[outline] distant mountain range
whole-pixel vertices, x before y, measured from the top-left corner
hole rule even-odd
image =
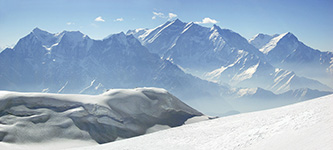
[[[166,89],[195,108],[204,112],[211,111],[217,113],[224,113],[228,111],[237,110],[232,100],[238,99],[249,100],[262,95],[261,99],[267,98],[267,93],[271,94],[273,99],[288,99],[283,104],[292,103],[299,99],[304,100],[310,98],[306,96],[297,97],[297,91],[312,91],[311,98],[315,95],[324,95],[326,91],[332,91],[332,84],[325,81],[332,81],[332,53],[313,50],[297,40],[295,36],[290,33],[272,36],[259,34],[249,41],[244,38],[239,34],[228,29],[222,29],[215,25],[210,28],[204,27],[192,22],[185,23],[177,19],[152,29],[142,29],[130,30],[126,33],[113,34],[102,40],[94,40],[78,31],[65,31],[55,34],[36,28],[29,34],[21,39],[13,48],[8,48],[0,53],[0,90],[27,91],[32,91],[56,93],[71,93],[98,94],[112,88],[158,87]],[[243,112],[251,109],[238,108],[237,111]],[[315,72],[310,73],[309,69],[316,68]],[[258,89],[253,91],[243,89]],[[289,92],[285,97],[280,96]],[[236,93],[243,93],[242,97]],[[289,49],[296,48],[295,52]]]
[[[227,29],[222,29],[215,25],[211,28],[201,26],[192,22],[188,23],[181,22],[177,18],[176,20],[167,22],[164,24],[153,29],[143,29],[131,30],[126,33],[129,35],[133,35],[140,40],[143,45],[147,47],[150,52],[158,54],[164,59],[169,60],[178,65],[185,71],[205,79],[219,83],[226,83],[233,86],[244,87],[260,87],[280,93],[301,88],[310,88],[322,90],[332,90],[329,86],[309,78],[303,72],[300,77],[293,73],[293,69],[287,70],[275,67],[276,63],[274,56],[278,57],[280,55],[274,54],[271,57],[262,51],[268,51],[255,48],[259,46],[265,47],[267,43],[271,43],[271,39],[277,41],[271,36],[265,36],[264,38],[256,37],[249,42],[239,34]],[[312,49],[304,50],[299,46],[300,51],[304,51],[304,57],[295,56],[295,61],[302,62],[306,62],[305,57],[309,55],[308,51],[315,53],[321,53],[320,57],[311,59],[315,62],[320,61],[325,62],[325,64],[316,63],[313,67],[322,68],[327,68],[333,55],[330,52],[324,53]],[[284,39],[290,42],[283,45],[292,45],[295,38]],[[302,67],[298,67],[298,70],[309,70],[306,63]],[[290,33],[287,34],[275,35],[276,37],[289,36],[295,37]],[[271,48],[275,51],[283,53],[291,50],[274,50],[272,46],[266,46]],[[325,70],[323,70],[317,74],[325,74]],[[328,76],[325,80],[331,80]],[[283,60],[278,61],[283,63]]]
[[[114,88],[132,88],[146,86],[162,87],[167,89],[181,98],[186,98],[202,96],[219,95],[220,86],[216,84],[205,81],[185,73],[175,65],[167,60],[163,60],[157,55],[151,53],[143,46],[133,36],[122,33],[112,35],[103,40],[92,40],[87,36],[78,31],[72,32],[66,31],[56,34],[52,34],[36,28],[28,35],[20,40],[13,49],[7,49],[2,52],[0,56],[0,90],[7,90],[30,91],[40,91],[56,93],[81,93],[94,94],[101,93],[107,89]]]

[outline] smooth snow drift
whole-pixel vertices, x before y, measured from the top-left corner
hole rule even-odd
[[[195,149],[202,150],[210,149],[215,150],[243,149],[262,150],[268,149],[273,150],[284,150],[288,149],[293,150],[297,149],[302,150],[319,150],[333,150],[333,94],[308,101],[296,104],[274,109],[256,112],[237,115],[206,121],[196,123],[157,132],[150,134],[128,139],[102,145],[87,147],[78,149],[94,149],[107,150],[111,149],[122,150],[148,150],[163,149],[168,150],[172,149],[191,150]]]
[[[0,147],[8,147],[12,148],[9,143],[34,145],[37,143],[43,144],[48,143],[58,143],[52,141],[62,141],[69,143],[68,141],[76,141],[76,143],[104,143],[116,140],[141,135],[150,132],[177,126],[183,125],[185,121],[195,116],[201,116],[202,114],[188,106],[172,95],[163,89],[153,88],[137,88],[135,89],[112,89],[100,95],[47,94],[43,93],[22,93],[16,92],[0,91]],[[68,148],[65,143],[62,147],[59,143],[60,148]]]

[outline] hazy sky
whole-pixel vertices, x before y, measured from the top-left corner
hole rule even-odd
[[[36,27],[54,33],[60,32],[64,30],[78,30],[94,39],[101,39],[111,34],[138,28],[153,28],[170,20],[178,18],[184,22],[201,22],[203,26],[211,27],[215,22],[219,27],[231,29],[248,39],[258,33],[264,33],[271,34],[289,32],[294,33],[299,39],[310,47],[324,51],[333,51],[333,0],[199,0],[111,0],[0,0],[0,47],[14,44],[21,38],[28,34]]]

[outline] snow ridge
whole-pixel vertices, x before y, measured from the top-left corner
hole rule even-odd
[[[92,139],[98,143],[104,143],[113,141],[118,138],[127,138],[140,135],[145,134],[147,129],[156,125],[164,125],[170,127],[181,126],[186,120],[195,116],[201,116],[202,114],[187,105],[163,89],[153,88],[137,88],[135,89],[112,89],[100,95],[83,95],[65,94],[25,93],[0,91],[0,141],[20,144],[25,143],[48,142],[58,138],[63,139],[73,139],[91,142]]]

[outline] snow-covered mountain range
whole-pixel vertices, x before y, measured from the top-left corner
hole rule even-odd
[[[237,33],[227,29],[222,29],[215,25],[211,28],[201,26],[192,22],[188,23],[185,23],[177,19],[176,20],[167,22],[153,29],[144,29],[130,30],[126,33],[129,35],[133,35],[139,39],[143,45],[147,47],[150,52],[155,53],[166,59],[171,60],[176,64],[187,70],[194,71],[190,73],[200,72],[199,73],[213,70],[226,64],[230,64],[234,62],[242,56],[246,55],[250,55],[259,59],[258,55],[264,55],[260,52],[245,39]]]
[[[20,40],[13,49],[7,48],[0,55],[0,90],[30,91],[39,91],[55,93],[82,93],[97,94],[111,88],[132,88],[145,86],[154,87],[162,87],[170,91],[181,98],[187,99],[195,97],[203,97],[218,96],[223,88],[222,86],[202,80],[185,73],[175,65],[168,61],[161,59],[158,55],[150,53],[140,42],[131,35],[125,35],[124,33],[114,34],[102,40],[94,40],[78,31],[65,31],[60,33],[54,34],[49,33],[40,29],[36,28],[28,35]]]
[[[150,52],[158,54],[163,58],[171,61],[179,66],[185,71],[204,79],[216,82],[221,84],[226,83],[232,86],[245,87],[260,87],[278,93],[280,93],[301,88],[310,88],[322,90],[332,90],[329,86],[309,78],[298,76],[291,69],[290,71],[275,67],[264,53],[254,46],[263,46],[265,42],[269,42],[276,35],[258,39],[250,43],[240,35],[228,29],[222,29],[215,25],[210,28],[201,26],[192,22],[185,23],[176,18],[176,20],[167,22],[164,24],[153,29],[143,29],[129,30],[126,35],[133,35],[140,40],[143,45],[147,47]],[[332,58],[329,54],[327,58]]]
[[[266,100],[265,94],[269,93],[273,94],[272,99],[283,99],[287,102],[273,103],[269,108],[292,103],[299,99],[304,100],[315,97],[302,96],[297,98],[295,91],[306,91],[318,96],[331,93],[321,91],[333,91],[326,83],[331,82],[320,82],[301,72],[301,76],[293,70],[288,70],[278,63],[274,63],[273,58],[266,53],[267,49],[263,50],[259,47],[271,47],[270,52],[279,51],[279,45],[287,45],[290,38],[289,47],[294,43],[302,44],[290,33],[270,36],[270,35],[259,34],[249,42],[239,34],[229,29],[223,29],[215,25],[210,28],[204,27],[192,22],[185,23],[177,19],[152,29],[142,29],[130,30],[126,33],[113,34],[102,40],[94,40],[78,31],[65,31],[55,34],[36,28],[29,34],[21,39],[13,48],[8,48],[0,53],[0,90],[28,91],[58,93],[70,93],[99,94],[108,89],[115,88],[158,87],[166,89],[198,110],[215,114],[223,114],[231,111],[244,112],[263,109],[263,101]],[[260,101],[252,103],[253,108],[238,107],[234,100],[240,99],[250,102],[253,98],[254,94]],[[324,64],[318,64],[324,66],[328,59],[332,59],[331,53],[326,53],[314,50],[316,52],[320,52],[320,59]],[[275,42],[275,48],[273,43],[280,37],[280,42]],[[285,97],[281,96],[286,93],[292,93]],[[331,81],[331,78],[321,78]],[[304,52],[300,50],[300,54]],[[260,99],[259,95],[263,95]]]
[[[5,143],[25,144],[28,143],[45,143],[59,139],[68,140],[78,140],[93,143],[105,143],[120,139],[141,135],[145,133],[182,125],[190,118],[197,116],[202,116],[203,114],[190,107],[163,89],[153,88],[138,88],[134,89],[112,89],[100,95],[59,94],[39,93],[27,93],[0,91],[0,144]]]

